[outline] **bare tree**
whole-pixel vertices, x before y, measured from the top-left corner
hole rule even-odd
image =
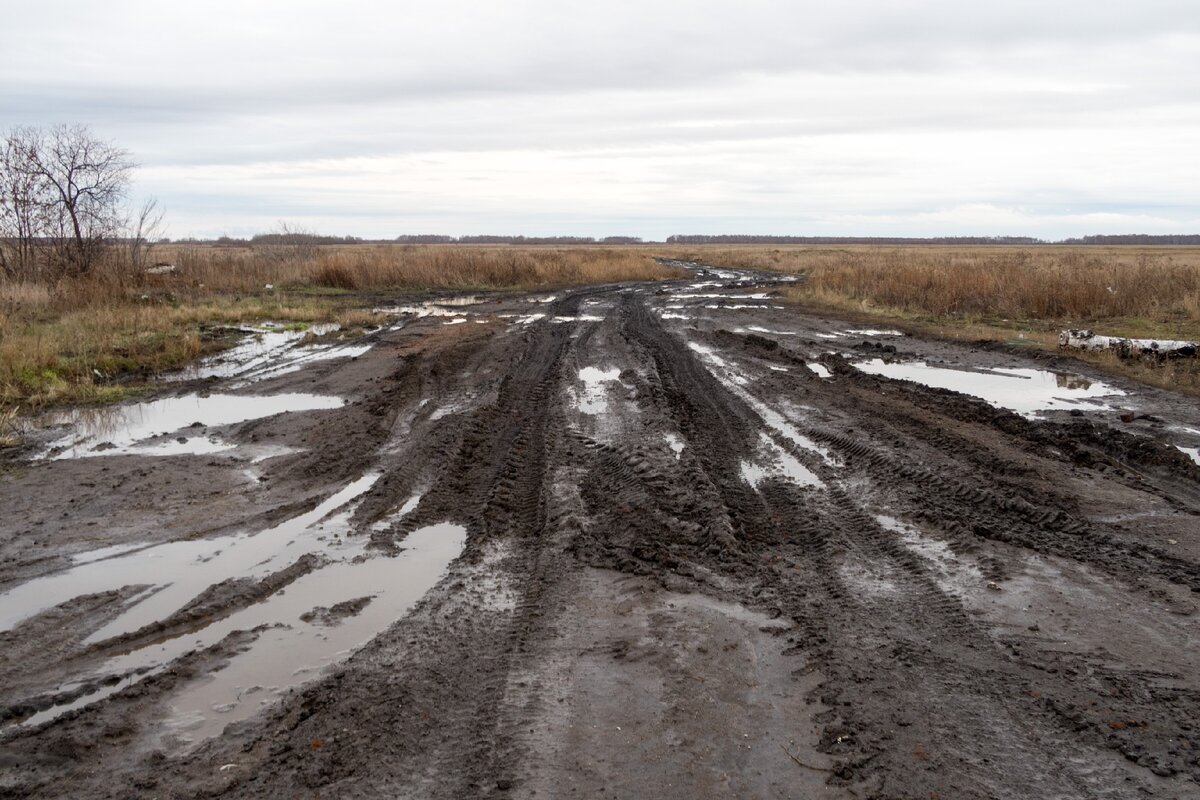
[[[164,214],[159,208],[156,198],[145,201],[130,224],[128,237],[129,259],[130,266],[136,271],[143,271],[146,267],[145,262],[154,243],[161,235]]]
[[[0,146],[0,272],[9,279],[35,277],[38,269],[36,254],[39,237],[45,234],[47,226],[46,183],[36,167],[36,154],[39,137],[38,131],[26,128],[19,128],[12,131]]]
[[[78,275],[92,270],[101,254],[123,230],[127,220],[123,207],[134,165],[126,151],[93,135],[87,127],[62,125],[48,130],[25,128],[13,129],[0,147],[0,272],[7,277],[38,278],[48,271]],[[144,225],[154,220],[153,209],[138,221]]]
[[[64,266],[72,273],[83,274],[90,270],[107,242],[121,230],[124,222],[122,209],[134,165],[126,150],[95,137],[86,126],[60,125],[47,132],[33,154],[38,175],[46,182],[56,216],[59,238],[63,245]]]

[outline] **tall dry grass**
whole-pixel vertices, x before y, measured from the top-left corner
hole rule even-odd
[[[890,246],[759,246],[691,248],[687,257],[718,265],[740,266],[802,274],[806,279],[788,292],[798,302],[870,315],[926,333],[959,339],[991,339],[1055,349],[1058,331],[1066,327],[1087,327],[1115,335],[1200,340],[1200,247],[947,246],[894,247]],[[1194,358],[1156,363],[1118,359],[1110,354],[1077,354],[1102,368],[1153,385],[1200,394],[1200,364]]]
[[[354,307],[353,290],[491,289],[560,286],[669,277],[675,272],[656,263],[648,250],[624,247],[458,247],[398,245],[340,245],[316,247],[178,246],[155,247],[150,260],[172,264],[176,270],[158,275],[132,270],[115,257],[87,276],[50,283],[0,283],[0,410],[17,404],[27,409],[55,403],[108,401],[120,395],[128,385],[120,379],[177,367],[215,345],[200,334],[204,325],[262,320],[363,323],[363,311]]]
[[[161,285],[201,286],[211,291],[256,291],[269,284],[278,287],[314,286],[345,290],[370,289],[487,289],[562,286],[670,277],[675,271],[657,264],[647,249],[624,247],[524,247],[502,246],[386,245],[359,244],[315,247],[299,253],[288,247],[167,246],[156,251],[156,258],[176,265],[179,271],[156,279]]]
[[[1200,323],[1200,248],[1094,247],[931,246],[913,247],[862,246],[841,248],[749,246],[695,251],[693,255],[702,260],[803,274],[807,280],[793,291],[801,299],[959,318],[1071,321],[1143,320],[1186,325]]]

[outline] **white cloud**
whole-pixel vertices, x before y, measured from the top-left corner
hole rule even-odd
[[[1195,230],[1200,211],[1198,136],[1200,132],[1200,8],[1190,2],[1012,2],[977,8],[943,0],[869,3],[667,2],[358,3],[271,2],[170,5],[121,2],[101,4],[58,1],[6,11],[9,32],[0,62],[0,124],[83,121],[129,148],[143,164],[138,189],[161,197],[175,235],[250,232],[287,217],[330,232],[388,237],[403,232],[631,233],[657,237],[675,232],[1074,235],[1095,232]]]

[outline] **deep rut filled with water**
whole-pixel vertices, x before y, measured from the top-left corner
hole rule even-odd
[[[0,496],[0,797],[776,797],[787,798],[1200,797],[1200,464],[1200,413],[1191,399],[1093,374],[1067,357],[925,340],[802,312],[780,301],[775,276],[685,265],[693,279],[523,295],[398,298],[389,324],[355,341],[313,345],[274,334],[163,384],[172,394],[106,414],[61,415],[37,423],[22,458],[6,463]]]

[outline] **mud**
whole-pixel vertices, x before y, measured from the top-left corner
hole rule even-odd
[[[102,414],[41,420],[23,457],[3,465],[0,506],[0,796],[7,797],[795,797],[799,798],[1200,797],[1200,464],[1200,411],[1190,399],[1104,375],[1069,357],[924,339],[785,307],[773,276],[690,264],[691,279],[522,295],[368,298],[391,321],[359,338],[323,342],[264,330],[225,356],[164,380],[161,396]]]

